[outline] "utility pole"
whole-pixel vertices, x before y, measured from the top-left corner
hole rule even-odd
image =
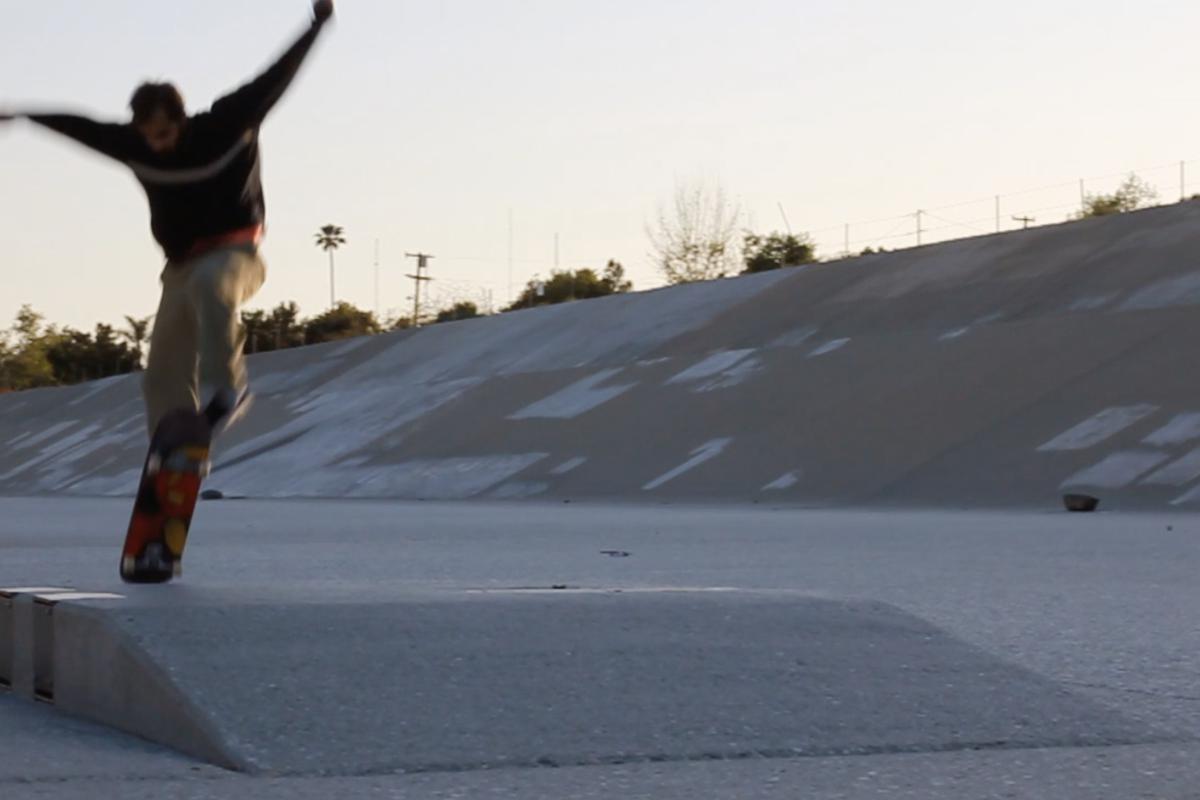
[[[412,328],[420,328],[420,302],[421,286],[423,282],[427,282],[434,279],[423,274],[428,269],[429,263],[435,256],[422,253],[406,253],[406,258],[411,258],[417,260],[417,270],[415,275],[411,274],[405,276],[415,281],[414,302],[414,310],[412,320]]]
[[[1014,221],[1019,222],[1023,224],[1023,229],[1028,229],[1029,225],[1037,220],[1033,217],[1027,216],[1014,216],[1013,219]]]
[[[783,205],[780,200],[777,204],[787,232],[790,237],[793,233],[790,223]]]
[[[916,212],[916,238],[917,246],[921,246],[923,229],[922,224],[922,218],[924,213],[921,209]]]
[[[514,226],[513,211],[511,206],[508,211],[508,232],[507,265],[507,289],[506,302],[511,304],[513,301],[513,266],[514,234]]]
[[[380,241],[376,238],[375,245],[374,276],[375,314],[377,321],[380,313]]]

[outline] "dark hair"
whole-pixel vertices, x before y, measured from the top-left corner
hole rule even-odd
[[[182,121],[186,116],[183,98],[179,91],[174,85],[167,83],[144,83],[136,89],[130,101],[130,107],[133,113],[134,124],[148,120],[160,108],[171,121]]]

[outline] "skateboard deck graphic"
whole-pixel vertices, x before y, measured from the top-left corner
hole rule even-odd
[[[182,574],[182,559],[195,506],[207,468],[213,431],[206,414],[180,409],[165,416],[155,430],[143,470],[121,558],[120,573],[123,580],[132,583],[164,583]]]

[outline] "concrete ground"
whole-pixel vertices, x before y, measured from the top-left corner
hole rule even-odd
[[[432,607],[430,598],[469,597],[484,618],[525,589],[529,597],[612,597],[650,624],[680,622],[680,647],[705,639],[688,625],[720,616],[742,626],[745,642],[715,628],[713,641],[748,673],[767,675],[780,648],[754,650],[771,632],[742,613],[761,597],[789,604],[825,653],[837,642],[846,658],[822,666],[837,701],[803,732],[841,731],[847,756],[806,738],[808,757],[787,757],[786,729],[765,724],[770,711],[757,705],[746,715],[764,741],[755,751],[688,750],[700,733],[694,724],[667,740],[646,720],[657,750],[617,752],[612,742],[588,730],[557,742],[556,767],[501,766],[452,758],[458,729],[451,723],[423,738],[424,759],[371,768],[320,740],[330,728],[353,738],[353,725],[332,718],[354,701],[311,705],[330,725],[303,731],[294,721],[258,750],[266,767],[256,776],[225,771],[43,706],[0,695],[0,792],[5,798],[142,797],[519,797],[1192,798],[1200,784],[1200,627],[1193,621],[1200,593],[1200,518],[1185,514],[1102,514],[811,511],[764,508],[287,501],[230,501],[200,506],[183,582],[160,588],[124,587],[115,579],[116,553],[129,509],[127,500],[0,499],[0,586],[46,585],[125,594],[117,616],[172,671],[181,654],[220,675],[221,657],[203,655],[227,645],[251,619],[295,635],[295,653],[323,658],[315,629],[385,610]],[[530,681],[555,686],[555,661],[496,649],[497,686]],[[868,694],[891,680],[938,705],[939,713],[888,718]],[[995,693],[989,707],[1027,718],[1028,740],[963,744],[998,719],[976,702],[981,689]],[[895,647],[909,646],[916,635],[929,643],[938,660],[912,675],[898,672]],[[592,642],[598,654],[622,658],[621,626],[600,621]],[[693,723],[723,699],[716,690],[677,708]],[[463,656],[456,643],[418,644],[417,655]],[[186,635],[173,636],[160,621],[171,612],[195,622]],[[176,671],[184,690],[205,691],[205,673]],[[672,650],[638,649],[648,673]],[[266,720],[286,710],[261,699],[250,715]],[[868,704],[841,702],[861,690]],[[319,766],[304,770],[302,752]]]

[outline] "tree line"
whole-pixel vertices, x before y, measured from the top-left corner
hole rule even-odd
[[[74,384],[141,370],[154,319],[127,317],[124,327],[98,324],[92,333],[47,323],[43,315],[24,305],[8,330],[0,330],[0,392]],[[412,328],[415,320],[408,316],[381,320],[374,313],[344,301],[315,316],[304,318],[296,302],[284,302],[269,310],[243,310],[241,318],[245,354],[275,351]],[[545,305],[594,298],[632,290],[632,283],[626,279],[623,266],[612,260],[600,273],[588,268],[554,272],[549,279],[532,278],[505,312]],[[446,323],[478,317],[485,313],[475,302],[459,300],[418,321],[422,325]]]

